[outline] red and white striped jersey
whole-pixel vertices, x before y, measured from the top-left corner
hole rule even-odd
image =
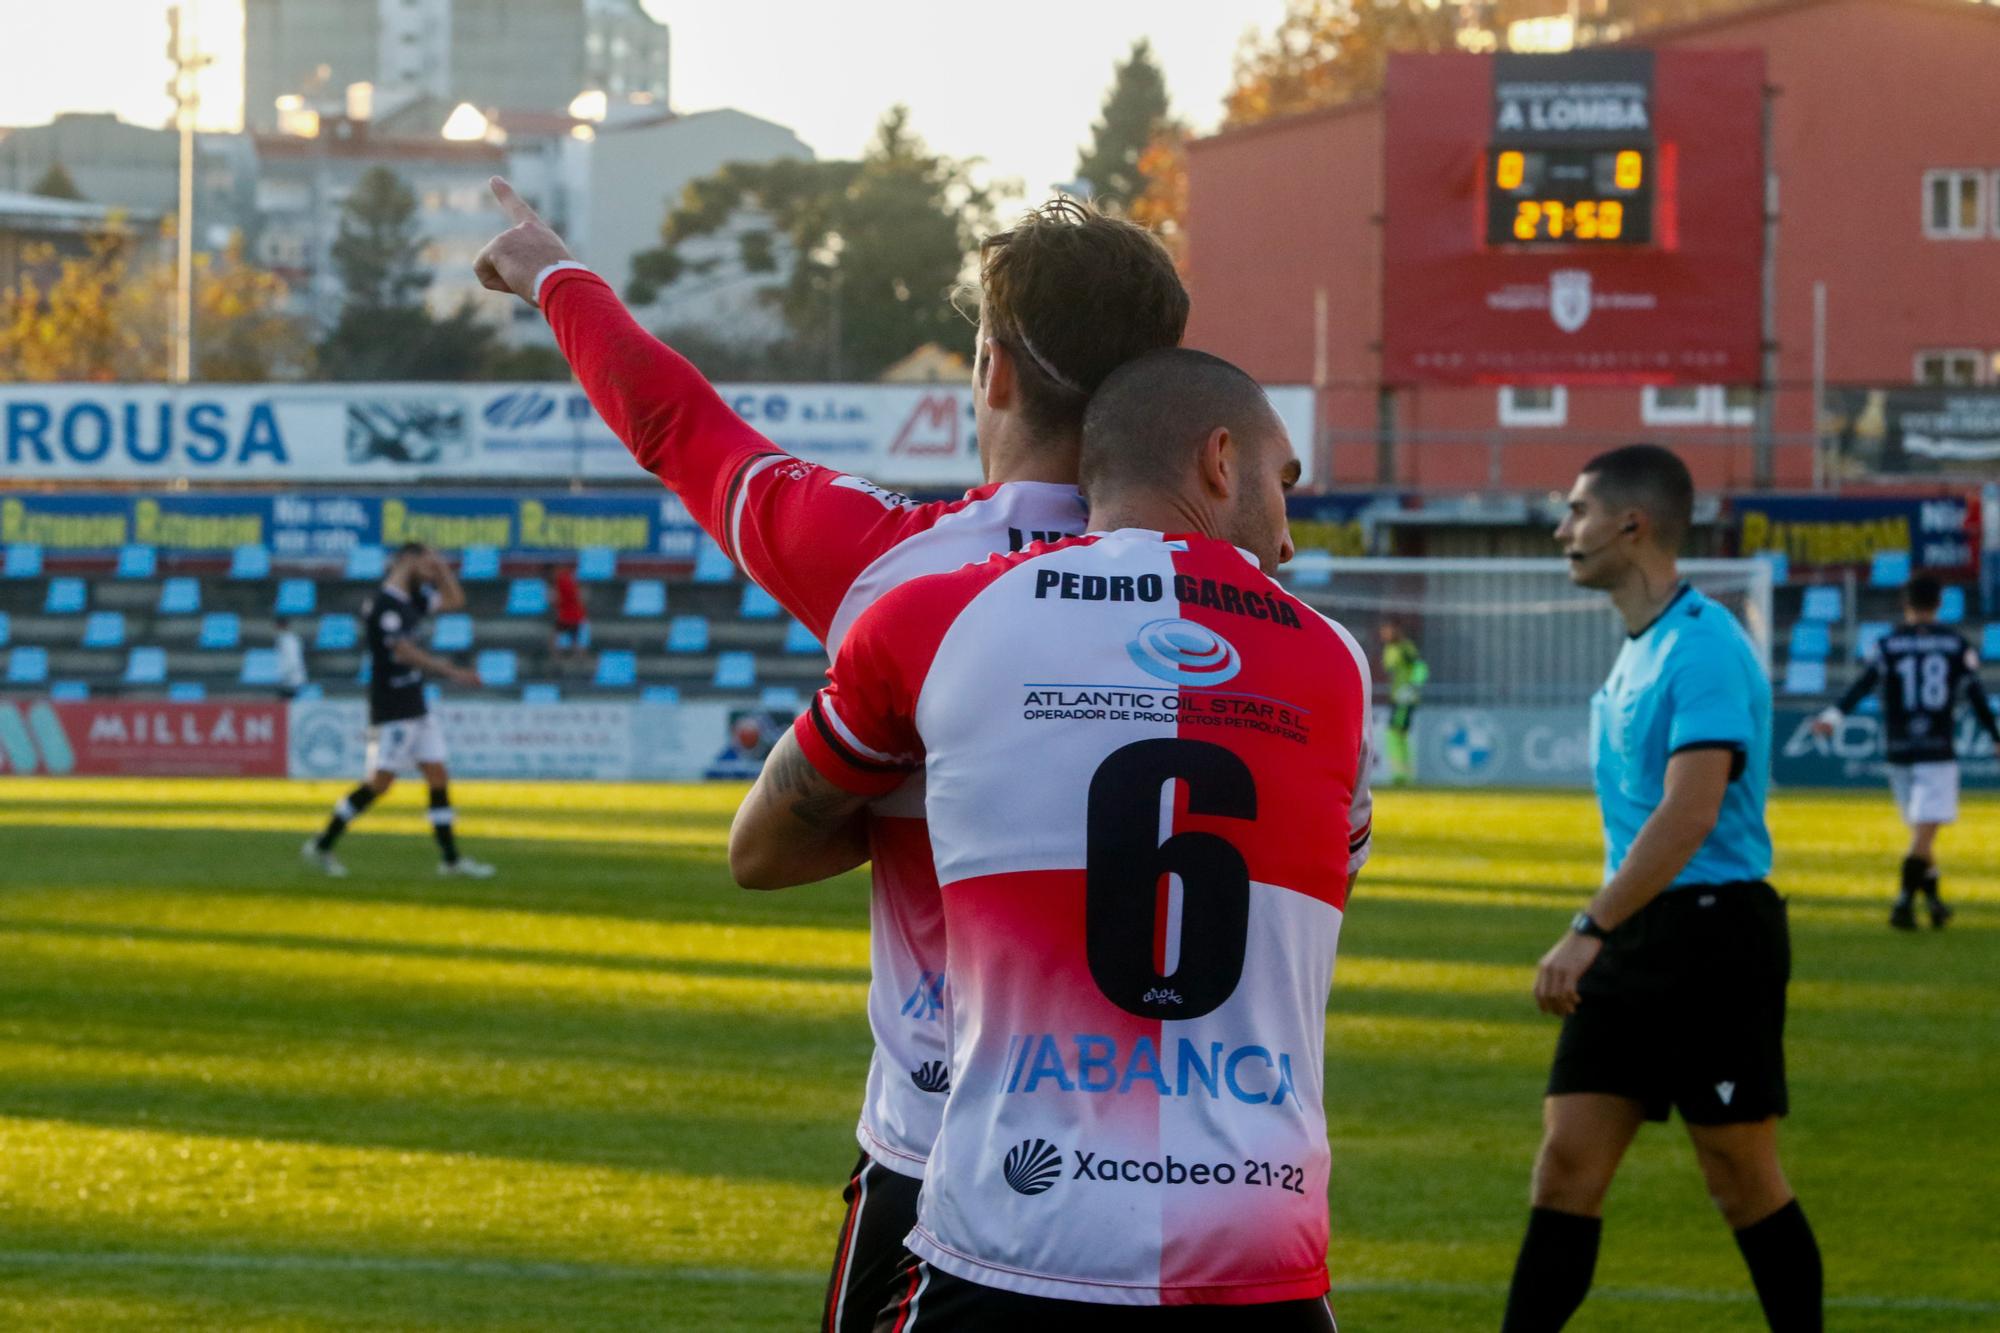
[[[1351,635],[1265,578],[1247,554],[1216,540],[1128,530],[1005,556],[891,591],[856,623],[796,736],[816,768],[847,791],[892,790],[920,762],[950,949],[952,1087],[909,1247],[942,1270],[990,1286],[1047,1297],[1121,1304],[1235,1304],[1310,1298],[1326,1291],[1328,1153],[1322,1099],[1325,1008],[1348,885],[1369,851],[1369,667]]]
[[[916,503],[864,480],[788,456],[741,419],[690,364],[637,325],[610,287],[587,270],[566,267],[545,278],[539,297],[559,343],[597,410],[638,461],[663,482],[738,565],[833,652],[862,611],[899,583],[1082,530],[1085,511],[1074,487],[1028,482],[981,487],[952,502]],[[868,1005],[875,1046],[856,1137],[876,1162],[921,1179],[942,1111],[948,1071],[943,924],[923,810],[920,773],[871,807],[871,979]]]

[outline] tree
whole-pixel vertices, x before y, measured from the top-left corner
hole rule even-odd
[[[75,201],[82,201],[85,197],[60,160],[53,162],[32,188],[31,193],[38,196]]]
[[[419,302],[433,275],[421,265],[425,240],[416,225],[417,200],[412,190],[390,169],[376,166],[363,175],[345,203],[330,256],[342,282],[346,307],[376,310],[407,308]]]
[[[1269,34],[1247,33],[1236,55],[1233,86],[1225,96],[1224,128],[1234,128],[1278,116],[1340,104],[1379,93],[1390,52],[1436,52],[1483,44],[1479,34],[1491,34],[1487,5],[1432,3],[1427,0],[1287,0],[1286,12]]]
[[[55,264],[54,276],[44,285],[28,274],[17,287],[0,292],[0,379],[31,381],[158,381],[168,378],[175,275],[169,264],[152,259],[129,233],[111,233],[93,239],[85,253],[57,261],[46,248],[28,257],[35,268]],[[204,380],[255,381],[301,376],[310,365],[311,350],[297,323],[282,312],[287,290],[278,278],[245,262],[239,238],[219,256],[196,255],[194,272],[195,376]]]
[[[779,308],[795,344],[821,353],[816,360],[830,378],[869,377],[926,342],[961,339],[965,328],[950,299],[969,253],[992,222],[991,197],[970,179],[970,164],[932,154],[909,129],[907,109],[898,106],[886,114],[861,161],[739,163],[691,184],[663,227],[663,246],[636,256],[628,294],[637,304],[650,304],[677,282],[697,277],[766,278],[759,295]],[[737,243],[733,254],[700,256],[700,238],[717,238],[733,227]]]
[[[1092,186],[1094,202],[1127,210],[1149,185],[1140,161],[1162,131],[1170,126],[1165,79],[1145,39],[1135,42],[1127,60],[1115,68],[1112,86],[1104,100],[1101,117],[1092,127],[1092,144],[1079,155],[1077,176]]]
[[[417,227],[415,194],[392,171],[378,166],[364,174],[345,204],[331,254],[345,293],[340,316],[319,347],[320,367],[327,377],[338,380],[402,379],[415,380],[459,380],[474,377],[492,352],[497,334],[468,299],[448,317],[434,318],[422,301],[433,276],[421,261],[426,240]]]

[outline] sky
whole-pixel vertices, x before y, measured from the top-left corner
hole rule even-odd
[[[938,152],[986,159],[994,179],[1018,179],[1031,197],[1070,180],[1113,73],[1136,37],[1149,37],[1165,74],[1174,112],[1199,130],[1216,126],[1238,39],[1247,28],[1268,29],[1283,12],[1284,0],[1012,0],[1004,5],[897,0],[642,0],[672,31],[671,102],[681,112],[730,106],[788,125],[822,157],[854,156],[865,145],[882,113],[897,101],[911,107],[913,128]],[[0,125],[37,124],[64,110],[111,110],[136,123],[163,124],[168,117],[165,0],[0,0]],[[241,118],[242,0],[190,0],[203,47],[216,61],[203,82],[203,125],[234,129]]]

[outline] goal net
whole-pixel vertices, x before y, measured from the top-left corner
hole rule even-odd
[[[1427,704],[1485,707],[1498,705],[1579,706],[1602,684],[1624,639],[1624,626],[1603,593],[1574,586],[1562,559],[1458,558],[1325,559],[1293,568],[1292,591],[1348,627],[1374,662],[1380,660],[1380,625],[1392,620],[1418,645],[1431,673],[1423,694]],[[1756,644],[1767,673],[1771,665],[1772,589],[1769,565],[1754,559],[1682,560],[1683,577],[1734,613]]]

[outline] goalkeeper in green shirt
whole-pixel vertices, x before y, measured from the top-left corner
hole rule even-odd
[[[1407,785],[1414,775],[1409,742],[1412,718],[1430,671],[1416,644],[1393,622],[1384,622],[1380,627],[1383,665],[1389,681],[1392,707],[1386,747],[1392,785]]]

